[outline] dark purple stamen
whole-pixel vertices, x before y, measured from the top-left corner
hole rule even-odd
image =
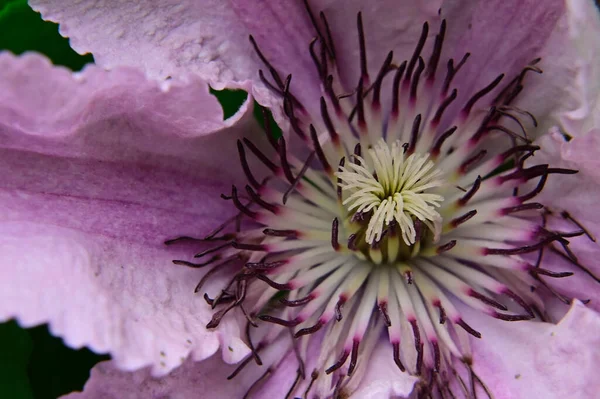
[[[469,220],[477,214],[477,210],[472,210],[468,212],[459,217],[456,218],[451,221],[450,224],[453,228],[455,228]]]
[[[256,277],[261,280],[267,283],[271,287],[281,291],[285,291],[290,290],[290,288],[289,284],[285,283],[284,284],[278,283],[272,280],[263,274],[257,274]]]
[[[177,265],[181,265],[193,268],[201,268],[210,264],[222,258],[218,255],[215,256],[211,257],[208,261],[201,263],[194,263],[182,260],[174,260],[171,262]]]
[[[399,106],[400,84],[402,78],[407,66],[407,62],[405,60],[399,67],[396,71],[393,82],[393,91],[392,108],[392,112],[391,110],[393,116],[397,117],[399,113]]]
[[[418,114],[413,121],[412,127],[411,130],[411,136],[410,141],[407,152],[410,153],[414,152],[416,145],[421,122],[422,116],[421,114]]]
[[[258,189],[260,186],[259,182],[256,180],[251,171],[247,160],[244,147],[241,140],[237,140],[237,147],[241,165],[245,175],[250,184],[255,188]]]
[[[258,317],[260,320],[280,325],[286,327],[294,327],[301,323],[301,320],[296,319],[292,320],[286,320],[276,317],[269,315],[259,315]]]
[[[249,217],[253,219],[257,219],[258,213],[251,210],[241,203],[237,194],[237,189],[236,187],[232,185],[232,192],[231,197],[236,208]]]
[[[337,217],[335,218],[334,218],[332,222],[331,235],[331,243],[332,247],[335,251],[339,251],[340,245],[338,239],[338,234],[339,222]]]
[[[439,33],[436,35],[434,45],[431,56],[430,56],[426,74],[428,81],[432,82],[434,80],[436,71],[439,61],[441,54],[446,31],[446,20],[444,19],[441,23]]]
[[[314,151],[309,154],[302,168],[295,178],[290,187],[286,191],[283,196],[282,201],[285,206],[289,197],[300,184],[303,177],[313,160],[315,155]]]
[[[454,60],[450,59],[447,64],[447,73],[444,82],[442,91],[445,95],[449,89],[451,83],[457,73],[462,67],[466,62],[470,56],[470,53],[466,53],[456,67],[454,67]]]
[[[268,228],[263,230],[263,234],[270,236],[278,237],[282,237],[293,238],[293,239],[298,238],[299,234],[298,231],[294,230],[282,230],[272,229]]]
[[[392,326],[391,325],[391,320],[388,313],[387,306],[387,302],[382,302],[378,303],[378,308],[383,318],[384,322],[384,324],[388,327]]]
[[[392,345],[393,349],[393,358],[395,363],[399,369],[403,372],[407,371],[406,370],[400,359],[400,352],[399,343],[395,341]]]
[[[265,209],[274,214],[276,214],[278,210],[278,207],[265,201],[253,190],[251,186],[247,185],[245,186],[246,190],[248,194],[253,201],[255,203]]]
[[[418,85],[420,77],[425,68],[425,63],[421,56],[418,59],[418,65],[414,74],[414,76],[412,80],[411,79],[410,93],[410,97],[409,97],[413,105],[416,101]]]
[[[435,156],[439,155],[441,150],[441,148],[446,139],[448,139],[451,135],[455,133],[457,129],[457,126],[453,126],[440,135],[432,148],[431,153]]]
[[[497,78],[485,87],[473,95],[468,101],[461,112],[465,115],[468,115],[470,112],[473,106],[476,102],[494,89],[501,81],[504,77],[504,74],[500,74]]]
[[[243,141],[244,143],[257,158],[268,168],[274,173],[277,173],[279,169],[275,163],[274,163],[248,139],[244,138]],[[274,148],[277,148],[277,144],[275,144]]]
[[[362,13],[358,11],[357,18],[357,26],[359,42],[361,74],[361,78],[366,84],[369,80],[367,65],[367,58],[366,49],[365,38],[362,19]]]
[[[280,302],[286,306],[291,307],[295,307],[302,306],[308,303],[314,299],[315,297],[311,294],[309,294],[309,295],[303,298],[295,300],[289,300],[285,298],[280,298]]]
[[[405,78],[405,82],[409,82],[412,76],[413,70],[416,64],[420,57],[421,52],[426,42],[429,29],[429,26],[427,22],[425,22],[422,28],[421,35],[416,46],[413,54],[407,67]]]
[[[282,169],[286,178],[290,184],[294,184],[295,177],[294,177],[287,159],[287,152],[285,138],[281,137],[278,142],[279,151],[279,155],[281,163]]]
[[[474,329],[461,318],[454,323],[458,325],[461,327],[467,332],[477,338],[481,338],[481,333]]]
[[[323,167],[324,171],[328,174],[332,174],[332,169],[327,159],[319,142],[316,130],[312,124],[309,126],[311,138],[313,145],[313,147],[319,161]]]
[[[508,310],[507,307],[493,299],[478,292],[472,289],[471,289],[468,294],[470,296],[479,300],[488,305],[501,310],[506,311]]]
[[[438,255],[442,253],[446,252],[450,250],[456,245],[457,241],[456,240],[452,240],[447,243],[436,248],[436,252]]]
[[[431,123],[434,127],[438,125],[440,122],[444,112],[447,108],[457,97],[457,89],[453,89],[450,95],[445,98],[438,108],[431,122]],[[456,129],[456,127],[453,128]]]
[[[381,86],[384,78],[389,71],[392,70],[391,66],[393,58],[393,51],[390,51],[381,67],[374,84],[373,89],[373,101],[372,99],[373,108],[378,109],[380,108],[380,100]]]
[[[487,154],[487,150],[483,149],[477,153],[473,156],[462,163],[459,168],[460,172],[460,173],[464,174],[468,172],[471,168],[482,160]]]
[[[350,354],[350,352],[346,350],[344,350],[340,356],[340,358],[331,366],[327,369],[326,370],[326,374],[330,374],[343,366],[347,359]]]
[[[351,354],[349,366],[347,374],[348,376],[352,375],[353,372],[356,366],[358,357],[358,352],[360,341],[354,338]]]

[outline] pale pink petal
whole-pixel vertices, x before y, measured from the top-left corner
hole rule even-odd
[[[566,211],[584,226],[595,238],[600,237],[600,215],[597,211],[598,201],[600,197],[600,161],[598,157],[600,150],[600,130],[593,130],[584,135],[580,135],[567,142],[561,134],[554,130],[551,134],[544,136],[539,142],[541,149],[531,160],[532,164],[546,163],[553,167],[574,169],[580,171],[574,175],[551,175],[542,192],[536,199],[554,211],[554,216],[548,219],[549,223],[548,227],[557,231],[578,231],[579,227],[561,217],[561,212]],[[600,245],[585,236],[569,238],[569,247],[577,257],[580,264],[593,274],[595,278],[570,262],[546,250],[544,256],[544,267],[557,271],[573,271],[573,276],[562,279],[544,279],[551,285],[563,294],[583,300],[591,299],[590,306],[600,311],[600,268],[597,261],[600,254]]]
[[[547,57],[557,60],[546,67],[548,72],[556,77],[564,74],[564,69],[555,73],[555,69],[569,66],[571,74],[567,83],[561,86],[565,92],[559,92],[554,95],[562,105],[555,113],[554,117],[559,118],[568,133],[574,136],[578,132],[584,133],[592,129],[600,127],[600,11],[593,1],[569,0],[567,4],[567,19],[558,26],[568,29],[568,34],[563,36],[565,40],[548,49],[552,53]],[[561,87],[558,83],[556,87]]]
[[[546,46],[536,55],[542,58],[540,65],[544,72],[542,76],[532,76],[526,82],[523,94],[517,105],[534,113],[540,123],[538,131],[542,134],[559,122],[572,137],[578,133],[585,133],[600,124],[600,13],[593,0],[565,0],[565,11],[548,37]]]
[[[258,68],[265,68],[251,46],[248,35],[254,33],[264,52],[276,62],[282,73],[294,75],[294,86],[300,96],[315,98],[319,89],[316,72],[308,52],[308,45],[313,35],[312,29],[301,2],[292,0],[274,2],[265,0],[249,1],[193,0],[181,1],[169,0],[158,3],[150,0],[97,3],[93,1],[80,2],[48,0],[31,1],[32,7],[41,12],[44,18],[60,23],[60,33],[70,38],[71,46],[80,53],[93,52],[97,64],[110,68],[122,65],[141,67],[150,77],[162,79],[168,76],[186,76],[193,72],[216,88],[244,86],[247,80],[259,81]],[[260,84],[253,94],[263,105],[274,105],[276,98]]]
[[[130,372],[121,371],[113,362],[106,362],[100,363],[93,368],[89,379],[81,393],[73,393],[62,398],[72,399],[158,399],[167,398],[185,399],[192,398],[207,399],[211,398],[217,399],[242,398],[265,371],[265,367],[260,367],[253,363],[248,365],[245,370],[230,381],[226,378],[235,370],[236,366],[225,364],[219,356],[215,355],[201,362],[186,361],[177,369],[166,376],[158,378],[152,376],[150,370],[146,369]],[[274,375],[270,379],[257,383],[252,389],[253,397],[260,398],[284,398],[296,376],[296,368],[286,368],[293,362],[286,362],[281,369],[274,370]]]
[[[67,69],[52,67],[47,59],[33,54],[16,57],[5,53],[0,56],[0,174],[0,207],[0,319],[17,318],[24,327],[49,322],[51,331],[72,347],[89,346],[93,351],[110,353],[120,367],[131,369],[151,365],[156,374],[169,372],[191,354],[194,359],[205,359],[217,350],[220,343],[228,347],[227,360],[235,363],[248,352],[233,324],[225,327],[227,334],[204,329],[212,314],[202,299],[192,293],[203,272],[171,264],[172,259],[189,259],[195,250],[188,246],[165,247],[164,240],[181,235],[201,236],[219,224],[232,210],[218,195],[229,190],[232,182],[242,178],[234,140],[244,134],[253,135],[251,110],[247,102],[235,116],[223,123],[221,106],[209,92],[206,84],[196,80],[185,85],[174,82],[159,86],[134,70],[123,67],[108,73],[93,65],[74,77]]]
[[[596,398],[600,388],[600,382],[597,377],[597,368],[600,363],[600,335],[596,334],[600,327],[600,316],[594,311],[587,308],[579,302],[575,302],[568,313],[557,325],[538,322],[508,322],[479,316],[478,321],[471,317],[473,324],[482,334],[482,340],[472,340],[474,370],[491,391],[496,399],[528,399],[532,398],[557,399],[571,398],[586,399]],[[482,389],[478,396],[486,397]]]
[[[379,342],[373,351],[367,367],[367,371],[356,391],[352,394],[352,398],[361,399],[372,399],[394,397],[408,397],[413,390],[414,385],[418,382],[418,377],[411,376],[407,373],[404,373],[399,370],[393,359],[392,349],[386,337]]]
[[[314,108],[320,93],[317,73],[308,51],[309,44],[315,33],[301,1],[236,0],[227,2],[211,0],[176,2],[163,2],[158,6],[149,0],[138,2],[101,3],[86,1],[74,3],[54,0],[34,0],[31,5],[46,18],[61,23],[61,33],[70,37],[72,46],[79,52],[93,52],[98,63],[103,66],[130,65],[142,67],[152,78],[197,74],[216,87],[238,87],[248,81],[253,81],[253,93],[261,104],[272,106],[279,122],[285,125],[277,105],[278,98],[261,83],[258,77],[258,69],[263,69],[270,80],[270,74],[253,50],[248,39],[249,34],[254,35],[261,49],[283,77],[292,74],[292,92],[310,109]],[[362,11],[366,35],[368,64],[371,74],[375,74],[389,51],[393,49],[397,62],[411,57],[424,20],[430,22],[429,41],[422,54],[428,58],[441,17],[449,19],[444,54],[459,59],[468,51],[473,55],[455,81],[462,96],[469,96],[486,85],[501,73],[507,73],[507,82],[530,61],[539,56],[545,57],[541,67],[548,66],[552,79],[528,79],[528,90],[534,93],[522,104],[542,118],[560,105],[553,98],[574,83],[573,65],[579,65],[578,58],[568,57],[559,52],[574,33],[563,27],[581,13],[581,7],[569,4],[570,16],[565,16],[565,6],[563,0],[552,0],[540,8],[537,1],[466,1],[462,0],[402,2],[386,1],[365,3],[361,1],[315,0],[310,2],[316,18],[321,10],[327,16],[337,51],[338,62],[343,82],[350,92],[359,78],[359,54],[356,16],[358,11]],[[580,46],[582,55],[588,49],[593,50],[593,40],[588,40]],[[445,66],[445,57],[439,66],[442,73]]]

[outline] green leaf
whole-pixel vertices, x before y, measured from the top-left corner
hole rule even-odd
[[[46,55],[54,64],[67,66],[73,70],[79,70],[86,64],[94,61],[91,54],[82,56],[69,47],[69,41],[58,33],[58,25],[51,22],[43,21],[39,13],[34,12],[24,1],[14,0],[12,1],[4,1],[0,9],[0,49],[8,50],[16,54],[20,54],[27,51],[36,51]]]

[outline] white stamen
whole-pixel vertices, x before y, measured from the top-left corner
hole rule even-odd
[[[441,217],[436,209],[440,206],[445,197],[425,191],[442,186],[441,173],[429,158],[429,154],[412,154],[405,158],[404,149],[399,141],[394,142],[390,148],[382,138],[374,147],[368,150],[370,163],[359,156],[354,156],[356,162],[350,162],[336,173],[343,191],[351,193],[342,203],[348,207],[348,211],[363,212],[373,211],[366,233],[366,241],[370,244],[381,239],[385,227],[394,220],[398,223],[404,242],[408,245],[413,245],[416,240],[416,232],[413,218],[419,219],[432,230],[441,223]]]

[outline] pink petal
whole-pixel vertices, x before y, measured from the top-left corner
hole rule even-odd
[[[575,302],[568,313],[557,325],[537,322],[508,322],[487,318],[473,321],[484,337],[479,340],[472,340],[474,357],[474,370],[494,394],[495,399],[527,399],[531,398],[558,399],[568,398],[589,399],[596,398],[600,388],[600,383],[597,377],[597,367],[600,361],[600,336],[596,333],[600,328],[600,317],[595,311],[588,309],[579,302]],[[486,397],[481,389],[479,395]]]
[[[241,174],[234,140],[244,134],[253,134],[249,102],[231,119],[223,123],[221,108],[204,83],[196,80],[185,85],[175,82],[159,86],[132,69],[120,68],[108,73],[93,65],[75,76],[63,68],[52,67],[45,58],[33,54],[18,57],[0,54],[0,153],[0,205],[3,210],[0,216],[0,320],[16,317],[24,327],[48,322],[52,332],[74,347],[87,346],[98,352],[110,352],[118,365],[129,370],[152,364],[154,373],[165,373],[180,364],[190,353],[195,360],[211,356],[222,343],[228,361],[235,362],[248,353],[234,325],[223,326],[227,334],[204,329],[212,314],[202,299],[193,295],[194,286],[203,272],[171,264],[172,259],[188,259],[195,249],[181,246],[165,247],[164,240],[181,235],[201,236],[219,224],[232,209],[218,198]]]

